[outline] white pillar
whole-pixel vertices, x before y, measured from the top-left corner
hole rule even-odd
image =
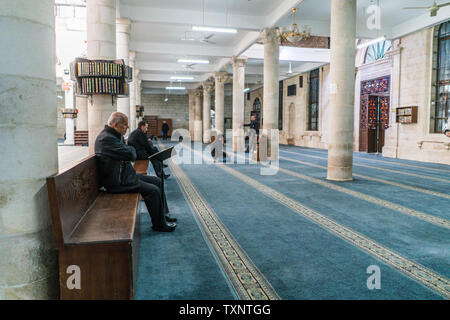
[[[232,57],[233,73],[233,103],[232,107],[233,113],[232,121],[233,139],[233,151],[244,151],[245,144],[244,143],[244,114],[245,96],[244,92],[245,86],[245,64],[248,58],[244,57]]]
[[[213,89],[213,83],[210,81],[208,81],[203,84],[203,142],[205,143],[209,143],[211,138],[211,122],[210,118],[211,108],[211,92]]]
[[[63,80],[70,85],[69,87],[65,89],[65,108],[67,109],[74,110],[74,88],[72,82],[69,77],[67,77]],[[66,138],[64,144],[69,145],[74,145],[75,142],[74,135],[75,120],[72,118],[67,118],[65,119],[66,125]]]
[[[130,90],[131,92],[131,89],[134,89],[134,105],[130,105],[130,116],[129,121],[130,131],[132,131],[136,129],[136,105],[138,105],[138,101],[139,83],[139,76],[140,70],[136,68],[135,67],[133,76],[134,78],[134,84]]]
[[[194,119],[194,141],[202,141],[202,91],[201,89],[197,89],[195,93],[195,98]]]
[[[138,79],[136,85],[136,105],[142,106],[142,80]],[[137,117],[136,112],[135,110],[135,120],[134,125],[135,123],[134,129],[138,128],[137,127],[137,124],[139,120],[139,117]],[[138,68],[138,75],[140,71]]]
[[[192,142],[194,138],[194,133],[195,113],[195,96],[196,90],[192,89],[188,89],[189,103],[189,128],[190,138]]]
[[[355,77],[355,54],[356,46],[355,42],[356,34],[356,0],[331,0],[331,50],[330,73],[330,113],[328,127],[328,140],[329,144],[328,153],[328,168],[327,179],[338,181],[348,181],[352,179],[353,142],[354,120],[354,99]]]
[[[76,127],[77,131],[88,131],[88,103],[87,98],[80,97],[76,97],[75,102],[76,100],[76,104],[75,106],[78,110],[78,112],[76,122]]]
[[[134,113],[134,118],[136,115],[136,88],[137,76],[135,68],[135,58],[136,52],[134,51],[130,51],[129,54],[129,64],[132,69],[133,67],[133,81],[129,83],[130,104],[129,115],[130,115],[129,119],[130,132],[133,131],[131,118]]]
[[[87,0],[87,59],[116,59],[116,0]],[[116,108],[110,95],[92,95],[92,99],[88,99],[88,116],[89,138],[89,153],[94,154],[94,146],[97,135],[103,130],[111,113],[115,112]]]
[[[131,21],[126,18],[117,18],[116,21],[116,55],[117,59],[123,59],[126,65],[129,65],[129,42],[131,25]],[[129,119],[130,115],[130,97],[117,98],[117,111],[124,113]]]
[[[225,98],[224,91],[224,83],[228,80],[228,76],[226,72],[214,72],[215,84],[215,129],[218,133],[225,134],[224,131],[224,96]]]
[[[279,47],[280,41],[276,29],[267,28],[262,31],[261,36],[264,46],[264,77],[263,100],[263,129],[270,130],[273,129],[278,129],[279,89]],[[267,134],[271,134],[268,130]]]
[[[46,178],[56,173],[58,169],[57,148],[57,113],[55,67],[55,24],[53,0],[16,0],[2,2],[0,6],[0,48],[1,56],[0,79],[0,149],[2,153],[0,162],[0,299],[58,299],[58,276],[57,255],[54,247],[46,185]]]

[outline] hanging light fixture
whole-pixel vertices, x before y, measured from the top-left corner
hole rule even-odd
[[[302,26],[302,31],[300,31],[298,26],[296,23],[295,19],[295,15],[297,11],[297,8],[292,8],[293,20],[293,22],[289,31],[282,32],[282,38],[292,43],[296,43],[302,40],[306,40],[306,39],[310,38],[311,34],[310,33],[310,28],[307,26]]]

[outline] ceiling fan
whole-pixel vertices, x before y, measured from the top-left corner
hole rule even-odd
[[[185,36],[179,40],[184,41],[198,41],[202,43],[209,44],[217,44],[214,42],[209,40],[215,35],[213,34],[211,34],[202,38],[198,38],[190,37],[187,36],[187,32],[185,32]]]
[[[215,44],[215,42],[208,40],[214,36],[214,34],[211,34],[205,37],[202,38],[204,39],[199,39],[200,42],[208,44]]]
[[[432,17],[436,16],[439,9],[443,7],[448,6],[450,5],[450,2],[445,3],[441,4],[438,5],[435,0],[430,7],[406,7],[402,9],[428,9],[430,12],[430,16]]]
[[[183,65],[184,68],[193,70],[193,66],[197,64],[195,63],[191,63],[193,64],[189,64]]]

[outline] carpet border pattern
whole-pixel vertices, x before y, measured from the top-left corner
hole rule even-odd
[[[450,280],[443,276],[421,265],[406,258],[390,249],[351,229],[315,211],[261,183],[229,167],[222,164],[217,164],[218,167],[258,190],[263,193],[313,222],[342,239],[355,246],[374,257],[391,266],[403,274],[414,280],[447,299],[450,299]]]
[[[229,279],[239,299],[244,300],[280,300],[280,298],[268,281],[251,260],[232,235],[220,220],[214,211],[200,194],[187,176],[179,166],[169,159],[168,163],[193,211],[194,215],[207,239],[228,279]]]

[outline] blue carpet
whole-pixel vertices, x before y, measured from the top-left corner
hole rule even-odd
[[[440,299],[440,296],[386,264],[333,234],[214,165],[183,165],[181,167],[204,198],[282,299]],[[142,212],[142,238],[139,267],[137,299],[235,299],[225,276],[208,246],[173,175],[166,183],[166,191],[171,213],[180,220],[175,233],[158,233],[150,231],[150,221],[144,205]],[[409,216],[280,172],[274,176],[261,176],[257,165],[229,165],[234,169],[268,186],[338,222],[396,251],[404,256],[448,277],[450,273],[450,239],[448,230]],[[448,200],[371,181],[356,180],[352,182],[338,185],[375,196],[444,218],[448,218]],[[326,174],[325,170],[281,160],[280,167],[323,180]],[[381,269],[381,290],[369,290],[366,285],[367,277],[366,270],[369,265],[378,265]],[[326,160],[303,157],[291,154],[280,155],[326,166]],[[424,187],[416,178],[399,175],[397,182]],[[387,163],[363,162],[370,165],[398,169],[398,163],[394,159],[393,164]],[[404,161],[408,164],[443,169],[447,166]],[[298,153],[309,152],[306,148],[280,148]],[[441,182],[431,181],[432,187],[443,193]],[[356,155],[354,161],[364,161],[365,155]],[[321,156],[320,151],[315,149],[309,154]],[[362,174],[370,175],[366,169],[358,170]],[[430,174],[425,169],[419,174]],[[373,176],[381,177],[374,170]]]
[[[140,255],[138,269],[138,281],[136,293],[136,299],[151,299],[155,300],[164,299],[235,299],[234,294],[204,239],[188,205],[175,179],[171,177],[165,183],[166,194],[171,215],[178,219],[178,225],[176,231],[169,233],[155,232],[151,230],[151,221],[145,204],[141,201],[141,238]],[[164,170],[170,174],[169,169]]]

